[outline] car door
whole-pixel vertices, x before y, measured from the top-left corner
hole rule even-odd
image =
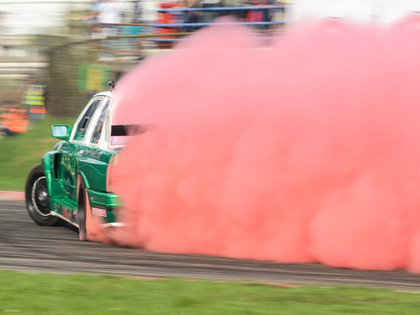
[[[103,192],[106,191],[106,176],[108,164],[110,159],[113,154],[112,152],[108,150],[108,146],[105,142],[105,122],[107,114],[111,101],[110,97],[106,97],[100,108],[97,109],[97,115],[91,120],[91,127],[89,131],[86,135],[86,140],[83,152],[79,157],[79,162],[80,172],[83,176],[85,183],[90,189]]]
[[[70,137],[69,142],[64,143],[61,148],[61,158],[59,172],[59,176],[64,194],[64,198],[73,205],[77,205],[77,178],[79,171],[79,165],[78,160],[82,157],[85,152],[88,132],[94,117],[105,98],[106,97],[100,95],[92,98],[80,115],[75,124]]]

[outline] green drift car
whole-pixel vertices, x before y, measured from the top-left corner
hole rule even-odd
[[[109,191],[109,167],[126,141],[130,126],[126,125],[111,126],[112,114],[115,109],[112,92],[102,92],[93,96],[79,116],[72,129],[65,125],[52,125],[52,136],[62,140],[55,145],[54,149],[43,156],[41,165],[36,166],[30,173],[27,179],[25,193],[27,209],[31,217],[37,224],[46,226],[55,225],[62,220],[66,221],[79,228],[79,236],[82,241],[87,239],[89,225],[86,220],[88,216],[99,218],[105,227],[118,225],[116,214],[119,204],[118,197],[113,193]]]

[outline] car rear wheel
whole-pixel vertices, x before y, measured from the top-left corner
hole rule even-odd
[[[33,221],[40,225],[45,226],[49,226],[56,225],[60,221],[59,218],[52,215],[50,209],[49,200],[49,196],[47,186],[46,178],[43,165],[38,165],[31,171],[27,179],[25,190],[25,195],[26,207],[29,214]]]

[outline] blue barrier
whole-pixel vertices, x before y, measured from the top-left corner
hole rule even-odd
[[[123,38],[118,45],[129,51],[139,50],[142,45],[148,41],[157,44],[161,47],[166,44],[170,45],[175,42],[181,40],[189,34],[201,28],[216,24],[219,25],[240,25],[249,26],[261,30],[273,30],[272,26],[279,26],[287,24],[282,15],[275,17],[276,12],[283,14],[287,10],[287,5],[256,5],[252,6],[232,7],[181,8],[177,7],[165,8],[156,9],[162,19],[152,24],[147,23],[127,23],[103,24],[103,26],[113,30],[113,34],[107,36],[112,37],[119,37]],[[231,15],[238,17],[234,21],[228,22],[213,22],[216,17]],[[248,17],[249,12],[260,12],[258,19]],[[146,35],[147,41],[140,42],[135,38],[140,38],[142,34]],[[193,19],[189,19],[190,13],[196,17]],[[154,33],[160,36],[153,37]],[[196,12],[203,13],[197,15]]]
[[[153,42],[159,43],[160,42],[166,42],[170,43],[182,41],[186,39],[185,37],[183,38],[151,38],[150,40]],[[271,40],[277,37],[275,36],[268,36],[264,37],[260,37],[257,39],[262,40]]]
[[[276,12],[284,13],[286,9],[287,5],[254,5],[252,6],[230,7],[215,7],[193,8],[183,8],[175,7],[157,9],[156,11],[163,16],[167,16],[166,21],[161,20],[150,25],[160,34],[170,33],[174,33],[182,31],[192,32],[206,26],[214,25],[214,19],[222,16],[233,15],[237,17],[236,21],[228,22],[218,22],[217,25],[232,25],[232,24],[249,26],[258,29],[268,29],[273,26],[280,26],[287,23],[283,20],[271,20]],[[170,44],[183,39],[169,34],[167,37],[151,38],[152,42],[164,44]],[[261,15],[256,19],[248,16],[252,12],[260,12]],[[196,15],[196,11],[203,14]]]
[[[161,9],[157,9],[157,12],[166,13],[172,13],[188,11],[239,11],[264,10],[270,9],[277,10],[283,10],[287,7],[284,5],[257,5],[253,6],[233,7],[220,7],[198,8],[175,8]]]
[[[156,42],[171,42],[184,40],[184,38],[151,38],[151,41]]]
[[[203,27],[215,24],[210,22],[208,23],[182,23],[162,24],[152,24],[151,26],[160,28],[169,27]],[[245,22],[237,21],[239,22],[225,23],[217,23],[217,25],[238,25],[236,24],[253,26],[264,25],[282,25],[287,23],[283,21],[273,22]]]
[[[252,11],[266,12],[262,17],[264,19],[260,21],[247,21],[239,20],[234,22],[224,23],[218,23],[219,25],[236,24],[252,26],[255,26],[259,28],[275,25],[282,25],[287,23],[284,21],[271,21],[271,17],[267,16],[268,12],[278,11],[285,12],[286,6],[284,5],[257,5],[253,6],[231,7],[217,7],[195,8],[162,8],[157,10],[158,13],[173,15],[173,19],[172,23],[157,23],[151,24],[152,27],[164,29],[167,28],[188,28],[195,29],[207,26],[212,25],[215,17],[218,17],[218,13],[222,15],[236,14]],[[204,19],[204,21],[199,21],[204,17],[196,17],[197,21],[182,21],[187,18],[189,12],[202,12],[203,14],[212,13],[213,15],[211,19]],[[186,15],[180,15],[181,13]]]

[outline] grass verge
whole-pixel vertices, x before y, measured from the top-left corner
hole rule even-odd
[[[32,168],[41,163],[41,159],[44,153],[51,150],[59,140],[52,137],[50,129],[51,125],[56,124],[66,124],[72,126],[76,118],[66,118],[46,117],[46,118],[32,125],[27,133],[11,137],[1,135],[0,142],[0,190],[16,190],[23,191],[26,179]]]
[[[10,271],[0,271],[0,313],[39,314],[202,314],[370,314],[418,314],[420,307],[419,293],[396,292],[382,289],[343,287],[284,287],[250,283],[187,281],[173,279],[165,280],[142,280],[110,276],[84,275],[28,274]]]

